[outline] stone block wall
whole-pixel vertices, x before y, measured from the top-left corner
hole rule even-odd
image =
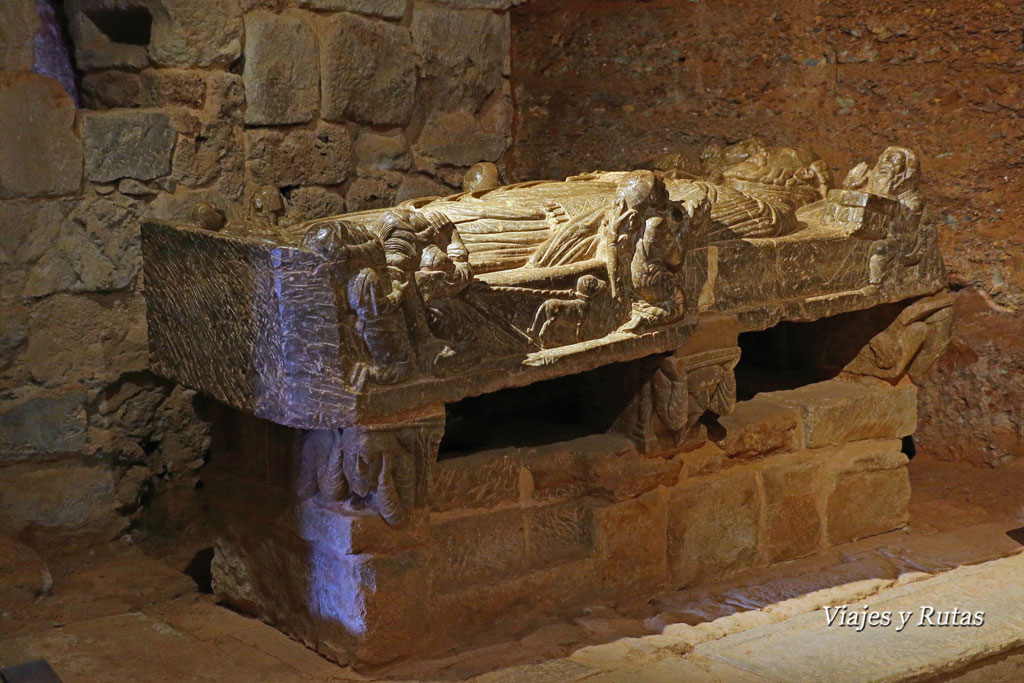
[[[148,372],[138,224],[144,215],[180,221],[196,201],[212,201],[234,219],[244,218],[249,197],[260,186],[273,185],[288,199],[290,220],[388,205],[411,197],[455,192],[467,167],[480,160],[499,161],[511,137],[508,1],[390,0],[66,0],[66,36],[77,74],[78,105],[46,67],[60,22],[41,17],[37,0],[6,0],[0,4],[0,293],[0,531],[52,551],[73,549],[118,536],[144,516],[145,528],[171,530],[198,518],[197,483],[210,441],[209,427],[195,409],[192,391],[166,383]]]
[[[879,380],[831,380],[792,390],[758,394],[721,420],[715,439],[694,450],[641,455],[628,438],[601,434],[541,446],[500,448],[439,460],[432,473],[429,503],[403,528],[388,527],[374,512],[314,498],[300,500],[296,441],[303,434],[223,407],[217,421],[224,428],[204,475],[215,489],[213,517],[218,533],[213,585],[218,596],[254,613],[337,661],[369,666],[412,655],[429,655],[522,632],[554,616],[573,616],[592,603],[618,604],[814,553],[840,544],[901,527],[907,523],[910,485],[900,439],[915,430],[917,390],[907,379],[895,386]]]
[[[1018,3],[828,0],[715,2],[707,0],[652,0],[644,3],[601,0],[534,0],[512,10],[513,84],[517,116],[513,145],[505,159],[513,180],[563,176],[596,169],[624,168],[666,152],[698,152],[708,143],[732,143],[754,135],[778,145],[809,145],[839,172],[875,157],[888,144],[902,143],[921,151],[924,173],[922,189],[928,205],[924,219],[937,227],[959,318],[951,348],[932,370],[920,393],[921,423],[915,438],[919,450],[943,458],[993,465],[1024,455],[1024,198],[1021,77],[1024,72],[1024,5]]]

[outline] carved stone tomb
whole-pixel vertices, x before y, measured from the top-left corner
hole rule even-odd
[[[706,151],[697,162],[662,156],[643,169],[499,186],[494,167],[473,168],[460,194],[412,200],[395,207],[284,225],[284,200],[273,187],[257,191],[245,221],[229,221],[208,203],[195,206],[190,224],[146,223],[143,238],[151,361],[156,371],[207,394],[216,432],[204,478],[218,532],[213,584],[219,597],[257,615],[337,661],[369,665],[495,640],[598,602],[616,603],[804,555],[906,524],[909,489],[903,443],[916,429],[916,379],[944,351],[953,321],[934,229],[922,223],[919,160],[909,148],[888,147],[874,165],[860,164],[836,188],[828,167],[810,150],[766,146],[757,139]]]

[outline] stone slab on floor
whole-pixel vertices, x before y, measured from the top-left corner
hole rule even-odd
[[[827,626],[824,610],[800,615],[782,623],[754,629],[696,647],[690,657],[728,664],[774,681],[816,681],[833,679],[839,673],[849,680],[893,681],[957,671],[983,659],[1024,646],[1024,555],[1020,554],[979,565],[958,568],[942,575],[889,590],[849,608],[860,612],[866,603],[870,611],[892,611],[893,626],[868,627],[858,633],[854,627]],[[918,626],[924,606],[930,606],[937,612],[957,609],[985,613],[984,624],[978,627]],[[899,611],[914,612],[903,631],[897,631]]]

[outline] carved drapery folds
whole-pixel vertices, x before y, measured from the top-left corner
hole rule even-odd
[[[345,502],[358,507],[368,507],[376,511],[391,525],[400,526],[407,521],[413,508],[426,502],[431,471],[436,458],[444,427],[444,412],[409,421],[308,432],[302,440],[300,461],[306,473],[299,494],[309,497],[316,496],[324,504]]]

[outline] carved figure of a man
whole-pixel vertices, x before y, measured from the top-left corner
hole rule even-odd
[[[450,295],[465,287],[473,278],[468,258],[469,254],[456,227],[442,212],[425,213],[406,209],[393,209],[382,215],[374,229],[382,243],[387,266],[392,281],[400,283],[408,289],[402,308],[413,343],[425,370],[430,370],[439,361],[452,356],[454,352],[431,332],[426,312],[424,299],[418,280],[436,278],[436,270],[427,266],[438,261],[436,252],[441,252],[452,265],[452,272],[444,275],[448,286],[446,290]],[[421,278],[421,270],[428,274]],[[423,262],[426,254],[429,263]]]
[[[648,214],[664,211],[668,196],[663,182],[651,171],[642,170],[630,173],[618,183],[613,205],[606,213],[598,229],[598,257],[604,260],[607,266],[612,297],[621,303],[627,299],[630,287],[629,267],[641,228]]]
[[[385,256],[383,246],[375,236],[361,228],[343,221],[334,221],[314,227],[304,238],[303,245],[322,256],[330,264],[333,282],[340,291],[339,295],[356,317],[355,331],[364,341],[371,363],[355,363],[350,380],[357,389],[361,389],[367,379],[386,384],[403,380],[411,374],[413,353],[408,331],[400,314],[400,308],[407,295],[408,283],[392,281],[385,267]]]

